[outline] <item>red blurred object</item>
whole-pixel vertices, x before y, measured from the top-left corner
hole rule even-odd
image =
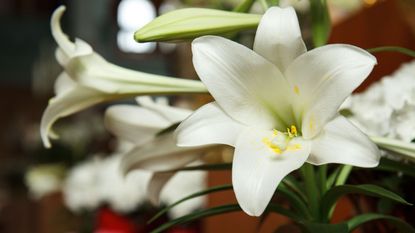
[[[146,233],[144,227],[137,226],[131,219],[122,215],[116,213],[109,208],[103,207],[98,211],[97,220],[97,225],[95,233]]]

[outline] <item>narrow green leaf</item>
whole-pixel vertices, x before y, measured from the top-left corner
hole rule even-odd
[[[152,233],[157,233],[162,232],[167,229],[173,226],[178,224],[182,224],[193,221],[194,220],[211,216],[226,213],[238,211],[242,211],[238,204],[231,204],[227,205],[219,206],[204,210],[197,211],[191,214],[186,215],[182,217],[175,219],[163,224],[151,232]]]
[[[303,220],[301,217],[289,210],[277,204],[273,203],[269,203],[267,207],[266,211],[269,211],[277,213],[287,217],[295,221],[299,221]]]
[[[398,195],[390,191],[378,186],[369,184],[365,184],[363,185],[343,185],[334,187],[327,192],[323,197],[321,201],[321,208],[323,216],[329,216],[329,214],[334,207],[338,199],[343,196],[349,194],[362,194],[375,197],[384,198],[404,204],[411,205]]]
[[[339,174],[343,166],[341,165],[337,167],[330,175],[327,180],[327,188],[329,189],[335,184],[335,180],[336,181]]]
[[[384,47],[379,47],[367,49],[367,51],[371,53],[384,52],[397,52],[413,57],[415,57],[415,51],[414,51],[410,49],[397,46],[382,46]]]
[[[186,8],[172,11],[158,17],[134,33],[134,39],[139,42],[160,41],[174,41],[191,39],[205,35],[215,35],[243,30],[256,28],[262,16],[262,15],[243,13],[201,8]]]
[[[291,189],[292,191],[296,193],[301,197],[304,202],[307,202],[307,197],[304,192],[304,188],[293,176],[289,175],[288,175],[282,181],[283,184],[287,186],[287,188]]]
[[[190,199],[201,196],[206,195],[210,193],[222,191],[232,189],[232,185],[220,185],[222,186],[217,186],[198,192],[195,193],[181,199],[166,207],[161,210],[153,217],[147,222],[150,223],[154,221],[160,217],[168,211],[174,207]]]
[[[350,232],[352,231],[361,225],[368,222],[376,220],[385,220],[392,224],[398,229],[400,233],[415,233],[415,229],[410,225],[401,219],[391,216],[374,213],[367,213],[355,217],[346,222],[348,226]]]
[[[300,222],[300,226],[306,230],[306,232],[311,233],[347,233],[349,232],[348,225],[344,223],[336,224],[323,223],[307,222]]]
[[[311,219],[311,214],[306,204],[300,197],[295,194],[297,193],[292,192],[288,189],[284,183],[281,183],[278,187],[277,191],[277,195],[280,194],[284,197],[295,210],[297,210],[296,213],[298,213],[302,217],[306,219]]]

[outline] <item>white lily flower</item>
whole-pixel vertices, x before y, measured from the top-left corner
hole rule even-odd
[[[210,144],[225,144],[235,147],[232,171],[232,183],[238,202],[243,210],[249,215],[258,216],[263,213],[281,180],[292,171],[299,168],[306,162],[316,165],[331,163],[348,164],[361,167],[373,167],[379,164],[379,151],[369,138],[343,117],[338,115],[338,108],[354,89],[362,83],[376,64],[376,59],[366,51],[351,45],[338,44],[323,46],[307,52],[303,41],[294,8],[271,7],[264,15],[257,30],[253,51],[239,44],[224,38],[213,36],[201,37],[193,41],[192,46],[194,66],[200,78],[216,101],[202,106],[181,124],[176,131],[179,146],[196,146]]]
[[[155,172],[148,185],[148,195],[151,202],[156,205],[160,205],[160,198],[163,198],[162,191],[171,178],[175,179],[176,172],[162,172],[168,170],[173,170],[187,165],[195,161],[201,157],[201,153],[211,147],[193,148],[176,147],[176,142],[173,136],[173,132],[167,132],[162,135],[157,135],[162,131],[180,122],[191,114],[191,110],[169,106],[165,104],[156,103],[148,97],[138,97],[137,102],[142,106],[122,105],[116,105],[111,107],[106,111],[105,118],[105,124],[109,131],[116,135],[120,140],[127,141],[134,144],[133,148],[124,153],[121,165],[124,173],[139,169]]]
[[[90,45],[80,39],[76,38],[74,42],[70,41],[67,36],[62,30],[60,24],[60,20],[65,10],[65,6],[61,6],[52,14],[51,25],[52,34],[59,47],[56,51],[56,58],[65,71],[61,74],[56,82],[56,96],[50,100],[49,104],[43,115],[41,123],[41,135],[45,146],[50,147],[49,137],[57,137],[51,131],[52,124],[60,118],[64,117],[101,102],[140,95],[155,94],[182,93],[190,93],[207,92],[203,85],[198,81],[180,79],[150,74],[136,71],[117,66],[108,62],[98,54],[94,52]]]

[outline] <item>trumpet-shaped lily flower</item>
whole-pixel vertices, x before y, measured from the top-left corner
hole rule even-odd
[[[196,146],[210,144],[225,144],[235,147],[232,171],[232,183],[238,202],[243,210],[250,215],[257,216],[261,215],[268,204],[281,180],[292,171],[301,167],[305,162],[317,165],[331,163],[348,164],[361,167],[373,167],[379,164],[379,151],[369,138],[338,113],[338,108],[354,89],[362,83],[376,64],[376,58],[363,50],[354,46],[342,44],[327,45],[307,51],[302,39],[297,17],[293,8],[283,8],[273,7],[266,12],[260,21],[252,50],[230,40],[214,36],[200,37],[192,42],[193,62],[197,73],[215,100],[199,108],[176,129],[178,146]]]
[[[60,20],[65,10],[65,6],[61,6],[53,13],[51,21],[51,30],[54,38],[58,45],[56,52],[56,57],[60,65],[64,68],[64,72],[58,78],[55,87],[56,96],[50,100],[49,104],[43,115],[41,123],[41,135],[45,146],[50,147],[49,137],[57,137],[51,131],[52,124],[60,118],[74,113],[98,103],[111,100],[141,95],[154,94],[185,93],[190,93],[207,92],[202,83],[198,81],[178,79],[145,73],[127,69],[115,65],[108,62],[98,54],[94,52],[90,45],[80,39],[76,38],[74,42],[70,41],[67,36],[63,32],[60,25]]]
[[[139,169],[150,171],[154,173],[148,185],[148,195],[150,200],[153,204],[158,205],[161,191],[164,187],[177,172],[167,172],[187,165],[195,161],[200,158],[203,151],[208,150],[211,146],[199,148],[191,148],[177,147],[172,131],[159,133],[180,122],[191,114],[191,110],[169,106],[165,104],[154,102],[148,97],[138,97],[137,101],[141,106],[125,105],[116,105],[111,107],[106,111],[105,118],[105,124],[108,130],[116,136],[122,141],[126,141],[133,144],[132,148],[123,153],[123,158],[121,164],[124,173]]]

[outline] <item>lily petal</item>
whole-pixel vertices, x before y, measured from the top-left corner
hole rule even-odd
[[[159,172],[160,171],[166,171],[182,167],[195,160],[201,157],[200,152],[207,150],[209,148],[203,147],[204,148],[196,147],[177,147],[172,133],[167,133],[156,138],[148,143],[141,146],[135,146],[132,150],[125,154],[121,163],[122,170],[126,173],[134,169],[142,169]]]
[[[54,91],[56,96],[59,96],[64,94],[69,91],[74,89],[75,88],[77,84],[64,72],[62,72],[58,77],[55,82],[54,85]]]
[[[203,106],[197,110],[188,118],[183,121],[178,127],[175,132],[177,140],[177,145],[182,147],[206,145],[211,144],[224,144],[234,146],[238,135],[245,126],[237,122],[230,117],[218,106],[216,102],[212,102]]]
[[[254,51],[270,61],[278,67],[283,72],[294,59],[307,51],[306,47],[302,39],[301,32],[297,16],[294,9],[290,7],[285,8],[273,7],[266,11],[261,20],[256,33],[253,47]]]
[[[150,202],[155,206],[159,206],[160,204],[160,196],[161,192],[166,184],[176,173],[177,172],[161,172],[157,173],[157,172],[152,175],[152,176],[148,184],[147,189],[147,195],[149,199]]]
[[[117,105],[111,107],[107,109],[105,114],[104,123],[107,129],[118,137],[124,140],[130,141],[135,143],[135,145],[140,145],[150,140],[161,130],[169,126],[171,123],[161,116],[159,114],[145,108],[129,105]]]
[[[61,18],[66,9],[66,7],[65,6],[61,6],[55,10],[52,16],[51,21],[51,29],[52,35],[57,43],[58,43],[59,47],[62,48],[63,52],[69,56],[75,49],[75,45],[69,40],[67,35],[62,31],[60,23]]]
[[[165,105],[154,102],[149,96],[142,96],[136,98],[137,102],[142,106],[157,113],[165,119],[171,123],[177,123],[182,121],[190,115],[193,111],[187,109],[169,106],[170,105]]]
[[[255,125],[260,128],[269,129],[276,128],[282,130],[292,122],[283,122],[292,117],[286,113],[291,113],[287,99],[289,93],[287,87],[287,82],[275,65],[246,47],[225,38],[214,36],[205,36],[194,40],[192,43],[193,61],[194,66],[199,76],[220,107],[230,116],[234,119],[242,123],[249,125]]]
[[[303,137],[309,139],[317,135],[325,124],[334,118],[339,107],[344,101],[366,78],[372,70],[376,62],[376,58],[364,50],[350,45],[334,44],[320,47],[312,50],[298,57],[287,69],[285,74],[291,85],[293,92],[297,94],[298,101],[296,108],[297,117],[302,114],[303,123],[302,130]]]
[[[312,147],[311,154],[307,161],[312,164],[317,165],[332,163],[346,164],[361,167],[375,167],[378,165],[380,157],[380,152],[376,145],[363,133],[343,116],[338,116],[326,125],[320,135],[312,141]]]
[[[292,171],[301,167],[309,155],[311,149],[310,142],[297,138],[292,139],[290,143],[297,148],[291,150],[289,149],[278,155],[271,149],[262,142],[264,138],[272,137],[273,132],[264,130],[260,131],[252,128],[248,128],[242,132],[237,141],[235,151],[232,170],[232,181],[236,197],[242,209],[248,214],[254,216],[258,216],[262,214],[272,197],[278,185],[282,179]]]
[[[57,137],[51,132],[51,128],[54,122],[60,118],[64,117],[101,102],[111,99],[111,96],[105,94],[99,91],[89,88],[81,86],[76,85],[74,89],[67,90],[62,94],[50,99],[49,103],[47,107],[42,116],[40,130],[41,136],[43,143],[46,148],[50,148],[51,146],[49,139],[50,135],[55,138]]]

